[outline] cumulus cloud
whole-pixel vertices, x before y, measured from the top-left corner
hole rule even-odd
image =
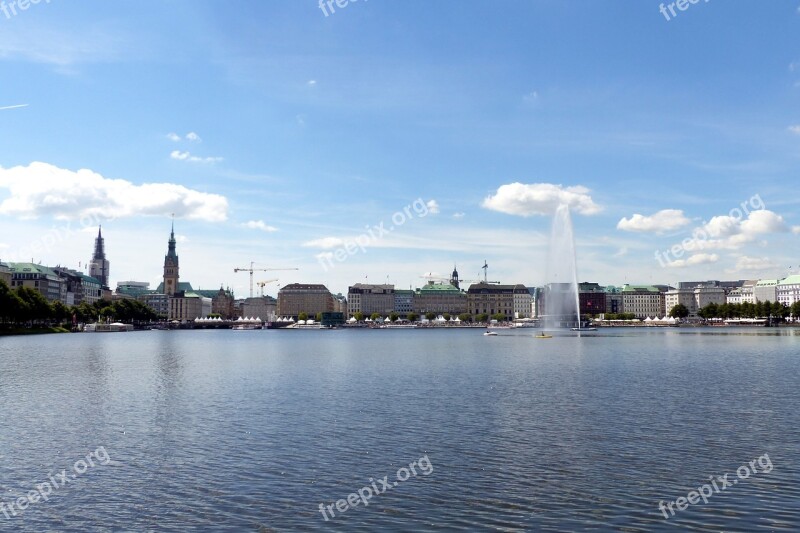
[[[673,261],[665,265],[671,268],[680,268],[697,265],[715,263],[719,261],[719,256],[716,254],[699,253],[692,256],[684,260],[684,259]]]
[[[201,142],[202,140],[198,134],[194,132],[190,132],[185,135],[186,140],[193,142]]]
[[[266,232],[274,232],[279,230],[277,228],[266,224],[263,220],[252,220],[243,224],[243,226],[252,229],[260,230]]]
[[[549,215],[554,213],[559,205],[564,204],[568,205],[573,212],[584,215],[591,215],[599,213],[602,209],[593,200],[589,194],[590,190],[582,186],[565,187],[558,185],[546,183],[526,184],[516,182],[500,186],[495,194],[488,197],[483,201],[482,206],[488,209],[508,214],[526,217],[534,215]]]
[[[800,234],[800,226],[793,226],[792,229],[792,233],[796,234]]]
[[[7,169],[0,167],[0,190],[5,189],[10,194],[0,204],[0,215],[6,215],[30,218],[47,215],[60,219],[72,219],[93,216],[109,218],[128,217],[138,215],[163,215],[172,213],[181,218],[212,221],[223,221],[227,219],[228,201],[224,196],[196,191],[181,185],[169,183],[148,183],[137,185],[123,179],[109,179],[89,169],[75,171],[64,169],[42,162],[34,162],[27,166],[19,166]]]
[[[704,225],[692,231],[692,237],[686,240],[682,246],[688,250],[736,250],[747,244],[755,241],[764,235],[789,232],[790,228],[781,216],[769,210],[762,209],[750,212],[746,218],[742,218],[728,215],[714,217]]]
[[[224,159],[220,157],[203,157],[193,156],[189,151],[183,151],[175,150],[170,153],[170,157],[175,160],[184,161],[195,163],[212,163],[219,162]]]
[[[435,200],[429,200],[426,204],[428,211],[429,214],[437,214],[440,212],[440,208],[437,201]]]
[[[629,218],[622,218],[618,223],[617,228],[624,231],[635,232],[644,232],[661,233],[678,229],[687,225],[691,222],[684,214],[682,210],[670,209],[664,209],[650,216],[635,214]]]
[[[773,269],[779,266],[768,258],[763,258],[751,257],[743,255],[743,256],[738,257],[734,271],[760,271]]]
[[[789,131],[794,134],[800,135],[800,125],[792,125],[788,127],[788,129]]]
[[[181,137],[175,133],[173,132],[169,132],[166,137],[171,141],[175,142],[179,142],[181,139]]]
[[[457,212],[452,215],[453,218],[457,219],[461,219],[465,217],[467,215],[463,212]]]
[[[343,239],[335,237],[326,237],[302,243],[304,247],[308,247],[317,248],[325,250],[336,248],[342,246],[345,242]]]

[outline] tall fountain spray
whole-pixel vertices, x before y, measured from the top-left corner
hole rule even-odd
[[[560,204],[556,211],[553,220],[546,274],[546,284],[544,294],[544,326],[548,329],[580,327],[580,313],[575,246],[572,223],[569,206],[565,204]]]

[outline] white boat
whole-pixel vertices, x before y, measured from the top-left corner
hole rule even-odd
[[[84,332],[127,332],[135,330],[133,324],[126,324],[118,322],[108,324],[99,323],[89,324],[84,325]]]
[[[597,331],[597,328],[595,327],[588,327],[584,328],[571,328],[572,331]]]
[[[483,333],[484,336],[496,336],[499,334],[496,332],[492,331],[488,331]]]
[[[232,330],[240,331],[247,330],[255,330],[262,329],[262,326],[255,324],[239,324],[232,327]]]

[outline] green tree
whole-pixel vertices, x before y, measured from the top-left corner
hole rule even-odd
[[[370,315],[370,319],[373,321],[375,321],[382,318],[382,317],[379,313],[375,312]]]
[[[461,322],[471,322],[472,320],[472,316],[467,313],[463,313],[457,316]]]
[[[318,312],[316,315],[316,320],[317,322],[321,322],[322,320],[322,312]]]
[[[364,313],[360,311],[358,311],[352,315],[358,322],[360,322],[364,320]]]
[[[29,321],[39,321],[51,319],[53,313],[53,309],[48,301],[39,291],[25,287],[18,287],[16,291],[18,296],[26,305],[24,312],[25,315],[24,320]]]
[[[683,304],[678,304],[673,306],[669,314],[670,317],[678,319],[682,319],[688,317],[690,313],[688,308]]]
[[[793,303],[790,309],[791,310],[791,314],[792,316],[795,320],[800,319],[800,301]]]
[[[399,319],[399,314],[395,313],[397,312],[391,312],[389,316],[390,321],[394,323],[395,322]]]
[[[495,313],[492,317],[493,320],[497,320],[498,322],[505,321],[506,319],[505,315],[502,313]]]
[[[61,322],[71,317],[70,309],[66,305],[60,301],[56,301],[52,306],[52,314],[53,318],[60,322]]]
[[[451,314],[449,313],[444,313],[443,316],[444,319],[449,321],[451,318]]]
[[[430,321],[430,320],[434,320],[436,318],[436,314],[432,312],[428,312],[425,314],[425,318]]]
[[[298,315],[298,320],[303,321],[307,321],[308,319],[308,314],[305,312],[300,312]]]
[[[489,318],[489,315],[485,313],[481,313],[476,316],[476,321],[479,323],[483,323],[488,322]]]
[[[419,316],[418,314],[414,312],[411,312],[407,314],[407,320],[411,322],[414,322],[418,320]]]

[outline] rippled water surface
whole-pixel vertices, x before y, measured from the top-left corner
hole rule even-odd
[[[612,530],[781,531],[800,530],[800,332],[771,330],[617,329],[584,336],[540,340],[518,330],[486,338],[477,330],[144,332],[0,338],[0,503],[9,503],[66,469],[70,482],[8,519],[0,512],[1,531],[211,530],[246,531],[334,530],[349,531],[535,530],[539,531]],[[666,520],[658,508],[725,474],[738,482]],[[408,479],[342,514],[335,503],[387,476],[391,485],[399,469],[427,457]],[[746,479],[737,479],[736,469],[766,454],[773,468],[760,468]],[[102,446],[101,460],[76,475],[74,464]],[[336,517],[323,518],[319,505],[331,505]]]

